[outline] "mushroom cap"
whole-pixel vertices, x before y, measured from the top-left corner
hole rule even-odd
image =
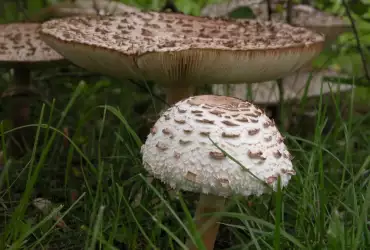
[[[152,175],[173,188],[227,197],[237,193],[244,196],[255,195],[260,195],[271,190],[265,186],[269,184],[275,191],[277,186],[277,178],[280,174],[282,187],[287,185],[291,177],[295,174],[288,150],[283,142],[283,138],[271,120],[259,109],[250,103],[232,97],[209,95],[201,95],[188,98],[177,103],[162,114],[155,124],[141,149],[144,166]],[[212,143],[211,138],[218,146],[242,164],[248,171],[225,155]]]
[[[53,17],[62,17],[78,15],[97,15],[95,14],[103,15],[107,15],[118,14],[123,12],[140,11],[137,8],[118,2],[110,0],[66,0],[64,1],[55,3],[48,7],[40,11],[41,14],[46,14]]]
[[[51,48],[41,40],[38,32],[41,24],[33,23],[12,23],[10,24],[0,24],[0,66],[12,67],[16,65],[29,66],[39,66],[63,60],[63,57]]]
[[[322,78],[330,76],[335,77],[348,77],[333,70],[323,70],[314,72],[302,71],[298,71],[293,74],[283,78],[284,100],[287,101],[292,101],[301,100],[305,95],[309,98],[314,98],[320,96],[320,94],[325,95],[332,93],[337,93],[351,91],[355,86],[347,84],[337,84],[326,81]],[[266,81],[268,82],[250,84],[251,93],[253,103],[267,105],[274,105],[279,103],[280,99],[278,85],[276,81]],[[212,85],[212,93],[219,95],[228,95],[245,100],[248,95],[248,84],[231,84],[227,86],[219,85]],[[308,85],[307,92],[305,92]]]
[[[336,39],[340,34],[351,30],[351,24],[343,18],[316,9],[311,6],[302,4],[295,4],[292,8],[292,25],[309,28],[325,35],[326,43],[329,43]],[[267,5],[266,1],[262,0],[234,0],[226,3],[212,4],[205,7],[200,13],[204,16],[216,17],[223,16],[228,16],[233,11],[241,7],[250,7],[251,9],[258,19],[263,20],[268,20]],[[271,17],[272,21],[282,22],[286,21],[286,10],[273,12]],[[276,3],[272,2],[272,9],[276,8]]]
[[[235,20],[215,19],[170,13],[146,12],[133,12],[115,16],[109,16],[99,17],[95,16],[73,17],[50,21],[43,23],[41,33],[44,41],[72,62],[86,69],[121,78],[127,78],[145,80],[152,80],[165,85],[200,85],[208,81],[213,83],[238,82],[245,81],[254,82],[274,79],[285,75],[297,69],[315,57],[322,49],[324,40],[323,36],[303,28],[293,27],[287,24],[263,22],[252,20]]]

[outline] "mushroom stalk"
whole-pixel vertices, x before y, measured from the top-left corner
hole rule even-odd
[[[193,95],[194,91],[194,87],[186,86],[188,87],[181,87],[174,85],[174,87],[170,87],[166,88],[165,93],[166,91],[166,102],[170,105],[174,104],[179,101],[183,99],[187,98]]]
[[[196,230],[201,233],[201,238],[205,246],[205,249],[209,250],[213,250],[220,224],[219,223],[219,218],[214,216],[204,215],[205,214],[219,212],[224,210],[226,198],[222,197],[208,194],[201,194],[200,198],[195,214]],[[195,244],[188,239],[187,245],[189,248],[189,250],[194,250],[199,249],[194,245]]]
[[[31,73],[29,69],[28,68],[19,66],[14,68],[14,83],[19,86],[29,86],[31,83]]]
[[[31,83],[31,74],[30,70],[25,67],[14,67],[14,77],[15,93],[10,94],[12,97],[10,101],[10,116],[14,127],[20,127],[26,125],[30,118],[30,106],[29,101],[27,97],[27,92],[29,92],[24,89],[30,87]],[[12,155],[16,157],[21,153],[19,149],[19,144],[23,145],[22,141],[25,140],[31,139],[30,134],[32,132],[23,129],[12,132],[12,136],[15,141],[11,140],[9,145],[10,149]]]

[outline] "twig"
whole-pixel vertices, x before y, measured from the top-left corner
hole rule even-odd
[[[342,0],[342,3],[345,8],[346,13],[350,21],[351,25],[356,41],[358,50],[360,54],[364,70],[365,75],[367,79],[369,82],[370,84],[370,76],[369,71],[367,67],[367,64],[364,52],[360,41],[358,32],[356,27],[355,22],[350,12],[350,10],[348,4],[345,0]]]

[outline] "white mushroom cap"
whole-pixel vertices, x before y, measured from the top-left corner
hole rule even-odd
[[[153,80],[168,86],[172,84],[203,84],[207,82],[217,83],[246,81],[253,82],[274,79],[285,75],[297,69],[312,59],[321,51],[324,40],[323,36],[303,28],[295,27],[286,24],[263,22],[252,20],[228,20],[189,16],[180,14],[149,12],[135,12],[124,14],[120,16],[98,17],[94,16],[86,17],[73,17],[45,22],[42,26],[42,38],[53,48],[74,63],[89,70],[123,78],[140,79],[144,76],[146,80]]]
[[[143,157],[144,167],[155,177],[174,188],[190,191],[227,197],[234,194],[239,194],[244,196],[255,195],[260,195],[270,190],[264,183],[269,184],[275,190],[277,186],[277,179],[280,174],[282,186],[286,186],[294,173],[288,150],[283,142],[283,138],[271,120],[259,109],[250,103],[232,97],[209,95],[202,95],[188,98],[177,103],[162,114],[154,126],[141,150]],[[210,140],[211,138],[218,146],[242,164],[248,171],[223,154]]]
[[[325,41],[328,43],[336,39],[340,34],[351,30],[350,23],[343,18],[318,10],[309,5],[297,4],[292,6],[292,25],[313,29],[317,32],[325,34]],[[268,20],[267,5],[266,0],[234,0],[226,3],[218,3],[209,5],[202,9],[201,14],[204,16],[216,17],[223,16],[227,16],[236,9],[243,7],[250,7],[257,19],[264,20]],[[271,17],[272,21],[285,22],[286,20],[286,11],[281,11],[273,12]],[[273,4],[272,9],[276,8],[276,4],[272,1]]]
[[[0,24],[0,65],[11,67],[16,64],[29,65],[33,66],[42,64],[44,65],[48,63],[63,60],[63,57],[43,42],[40,38],[38,32],[41,24],[33,23],[13,23],[11,24]]]
[[[321,95],[319,94],[326,95],[331,93],[335,93],[351,91],[355,86],[347,84],[336,84],[324,80],[324,77],[348,77],[333,70],[324,70],[315,72],[299,71],[295,72],[295,73],[283,78],[284,101],[292,101],[301,100],[305,95],[309,98],[313,98]],[[276,81],[268,81],[266,82],[250,84],[251,94],[252,98],[250,101],[257,104],[273,105],[278,104],[280,99],[278,86]],[[248,84],[231,84],[229,85],[213,85],[212,90],[213,94],[222,95],[228,95],[245,100],[248,96]],[[305,92],[308,85],[307,92]]]

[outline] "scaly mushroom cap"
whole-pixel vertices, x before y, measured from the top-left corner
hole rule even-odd
[[[316,9],[308,5],[298,4],[292,6],[292,25],[309,28],[325,35],[326,43],[329,43],[336,39],[340,34],[351,30],[350,22],[345,21],[343,17],[335,16],[330,14]],[[224,3],[212,4],[205,7],[201,12],[202,16],[218,17],[223,16],[227,16],[236,9],[243,7],[250,7],[257,19],[264,20],[268,20],[267,5],[266,1],[262,0],[235,0]],[[271,17],[272,21],[281,22],[286,22],[286,11],[274,11],[276,7],[277,1],[273,1],[272,4],[273,12]]]
[[[293,74],[283,78],[284,101],[288,101],[301,100],[305,95],[309,98],[314,98],[320,96],[320,94],[325,95],[332,93],[337,93],[350,91],[355,87],[348,84],[336,84],[328,81],[324,81],[323,77],[348,77],[333,70],[322,70],[324,71],[308,72],[298,71]],[[278,86],[276,81],[266,81],[268,82],[254,83],[250,85],[252,99],[251,100],[252,102],[257,104],[272,105],[278,104],[280,99]],[[212,93],[219,95],[227,95],[245,100],[248,95],[248,84],[232,84],[228,85],[212,85]],[[307,92],[305,92],[308,85]]]
[[[137,8],[118,2],[110,0],[64,0],[66,1],[56,3],[46,8],[52,12],[51,15],[55,17],[61,17],[79,15],[108,15],[119,14],[123,12],[127,12],[140,11]]]
[[[187,98],[177,103],[166,111],[162,115],[155,124],[141,150],[143,157],[144,166],[154,177],[159,179],[173,188],[227,197],[234,194],[238,194],[246,196],[253,195],[261,195],[269,190],[263,182],[276,189],[277,179],[280,174],[282,186],[286,186],[294,172],[289,152],[283,142],[283,138],[271,120],[259,109],[250,103],[234,98],[223,96],[205,95]],[[242,164],[248,171],[228,157],[213,144],[210,139],[226,152]],[[248,170],[258,178],[253,177]]]
[[[35,66],[49,64],[47,63],[63,60],[63,57],[47,45],[41,40],[38,32],[41,24],[33,23],[13,23],[11,24],[0,24],[0,65],[10,67],[21,64],[24,66],[29,65]]]
[[[189,16],[180,14],[149,12],[126,13],[121,16],[97,17],[73,17],[45,22],[42,26],[42,36],[45,42],[71,61],[80,66],[90,70],[122,78],[140,79],[153,80],[166,85],[176,84],[180,85],[212,83],[237,82],[245,81],[252,82],[274,79],[285,75],[297,69],[315,57],[322,49],[324,37],[311,31],[281,23],[273,23],[250,20],[228,20]]]
[[[232,12],[237,9],[243,7],[247,7],[251,8],[251,9],[255,15],[268,13],[266,9],[266,11],[262,10],[261,6],[264,4],[265,0],[233,0],[229,1],[226,1],[218,3],[209,4],[204,7],[201,11],[201,15],[204,16],[214,17],[227,16]]]

